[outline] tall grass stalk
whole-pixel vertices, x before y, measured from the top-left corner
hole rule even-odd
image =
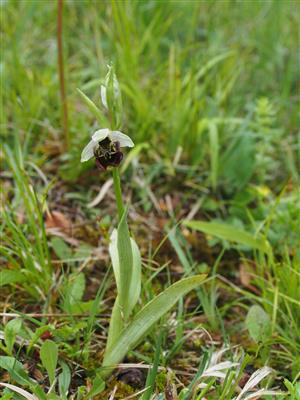
[[[70,138],[68,122],[68,109],[66,93],[65,84],[64,62],[63,47],[63,8],[64,4],[63,0],[57,0],[57,39],[58,61],[59,82],[60,88],[60,95],[62,107],[62,122],[65,145],[65,149],[69,149],[70,143]]]

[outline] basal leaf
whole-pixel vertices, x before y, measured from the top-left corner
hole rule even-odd
[[[103,371],[103,376],[110,374],[111,368],[112,367],[121,361],[125,356],[129,350],[133,349],[153,325],[156,322],[178,301],[178,299],[191,290],[195,288],[205,279],[206,275],[199,275],[187,278],[186,278],[172,285],[159,295],[152,300],[140,311],[123,331],[114,346],[110,347],[106,352],[102,366],[107,368]]]

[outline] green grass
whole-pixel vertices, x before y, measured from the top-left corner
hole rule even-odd
[[[287,392],[277,398],[297,399],[299,395],[300,343],[300,245],[300,159],[298,46],[299,4],[295,1],[154,1],[65,0],[63,37],[67,98],[71,142],[69,150],[64,148],[56,48],[56,1],[2,1],[0,7],[3,38],[1,66],[1,158],[4,168],[1,174],[1,306],[3,310],[1,325],[0,364],[10,377],[1,372],[0,379],[43,398],[109,398],[116,386],[115,398],[123,399],[141,390],[142,399],[166,399],[165,390],[177,392],[178,399],[233,399],[238,397],[240,380],[247,380],[253,372],[267,366],[274,368],[260,386]],[[127,154],[121,167],[124,198],[129,204],[129,222],[131,233],[141,250],[143,275],[141,297],[134,310],[134,315],[149,301],[180,278],[207,272],[208,280],[176,305],[125,359],[125,364],[143,362],[152,367],[132,382],[132,372],[122,378],[116,374],[104,385],[100,375],[110,316],[116,293],[108,253],[109,237],[118,220],[112,189],[108,190],[100,204],[88,207],[110,176],[96,172],[93,162],[80,164],[80,152],[94,131],[107,125],[107,116],[102,108],[96,120],[78,92],[77,87],[100,107],[100,89],[110,62],[114,63],[121,87],[124,111],[121,130],[134,139],[136,147]],[[58,352],[58,361],[50,365],[38,355],[47,337]],[[205,373],[213,361],[231,362],[220,379]],[[56,230],[49,230],[49,212],[59,212]],[[5,387],[3,399],[20,399],[13,389]],[[45,395],[50,388],[49,369],[52,381],[54,367],[56,381],[52,395]],[[229,349],[217,360],[211,357],[223,346]],[[251,322],[252,310],[262,310],[255,319]],[[263,398],[275,398],[271,393]]]

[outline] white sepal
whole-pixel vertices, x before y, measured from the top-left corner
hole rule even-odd
[[[96,131],[92,136],[92,140],[97,143],[98,142],[100,142],[109,136],[110,132],[111,131],[107,128],[103,129],[101,129]]]
[[[109,136],[113,143],[114,142],[118,141],[120,145],[120,147],[133,147],[134,145],[134,144],[130,137],[123,133],[119,131],[112,131],[109,135]]]
[[[81,162],[85,162],[94,157],[94,148],[96,147],[97,143],[93,140],[91,140],[85,147],[82,152],[81,155]]]

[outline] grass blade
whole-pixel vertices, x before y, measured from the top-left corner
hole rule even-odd
[[[78,87],[77,90],[81,98],[88,108],[97,119],[99,124],[102,125],[107,125],[104,123],[105,121],[104,117],[101,112],[92,100],[90,100]]]
[[[268,241],[260,235],[255,236],[251,234],[240,229],[238,229],[230,225],[221,223],[214,222],[194,221],[184,221],[183,224],[188,227],[222,239],[234,242],[248,246],[254,249],[260,250],[268,254],[269,252],[270,246]]]
[[[210,155],[211,165],[211,181],[213,189],[215,190],[217,186],[218,173],[219,163],[219,138],[217,125],[213,122],[209,122],[208,126],[209,130]]]
[[[154,357],[153,365],[151,369],[148,373],[145,386],[147,389],[143,395],[140,400],[150,400],[151,396],[153,392],[155,381],[158,369],[159,362],[161,350],[161,344],[163,335],[163,331],[161,331],[157,339],[156,347]]]

